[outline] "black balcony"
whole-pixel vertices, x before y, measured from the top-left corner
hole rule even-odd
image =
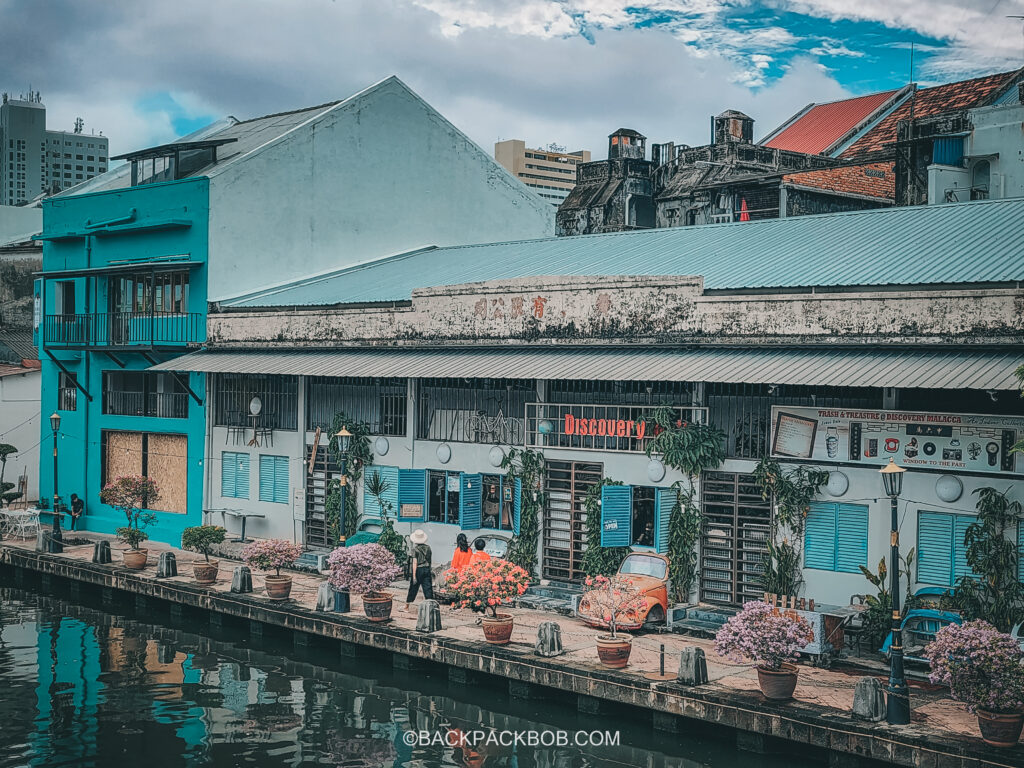
[[[153,417],[158,418],[187,418],[189,394],[182,392],[153,392],[131,391],[103,390],[103,413],[112,415]]]
[[[116,349],[125,350],[136,349],[145,350],[180,347],[200,344],[205,338],[205,316],[201,313],[185,313],[163,312],[143,313],[120,312],[112,313],[46,315],[43,324],[43,342],[47,347],[73,349]]]

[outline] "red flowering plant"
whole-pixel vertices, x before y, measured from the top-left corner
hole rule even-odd
[[[493,617],[497,618],[497,606],[509,603],[526,592],[529,583],[529,575],[526,570],[506,560],[500,559],[472,563],[457,571],[453,569],[446,571],[444,575],[445,588],[453,596],[455,606],[472,608],[475,612],[490,610]]]
[[[1008,634],[999,632],[994,626],[982,620],[975,620],[960,625],[950,624],[939,630],[934,640],[925,647],[924,654],[931,664],[930,682],[949,684],[952,699],[966,703],[968,711],[975,713],[979,709],[1002,714],[1018,713],[1024,706],[1024,657],[1017,640]]]
[[[630,582],[624,579],[599,575],[586,578],[585,583],[589,590],[580,600],[579,610],[599,618],[608,624],[612,637],[616,638],[617,624],[622,619],[626,619],[628,624],[637,624],[640,620],[639,615],[645,604],[644,593]]]
[[[101,502],[120,510],[126,515],[128,525],[115,529],[116,536],[133,550],[138,550],[140,544],[149,538],[143,529],[157,520],[152,512],[146,510],[147,506],[160,498],[157,484],[151,478],[143,476],[119,476],[102,488],[100,492]]]
[[[752,660],[763,669],[774,671],[782,669],[783,664],[797,660],[801,649],[814,640],[813,629],[805,619],[796,615],[787,615],[762,601],[752,601],[745,604],[740,612],[729,619],[716,634],[715,649],[718,654],[737,662]]]

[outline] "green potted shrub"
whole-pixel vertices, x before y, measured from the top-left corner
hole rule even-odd
[[[115,532],[118,539],[129,546],[129,550],[123,553],[124,563],[127,568],[138,570],[145,568],[149,550],[140,548],[140,544],[149,538],[144,529],[156,521],[156,515],[146,510],[146,506],[159,498],[159,490],[155,482],[150,478],[142,476],[119,476],[100,491],[100,498],[102,502],[122,511],[127,518],[127,525],[117,528]]]
[[[243,560],[247,566],[268,572],[274,570],[274,574],[265,576],[266,595],[272,599],[288,599],[292,585],[292,576],[280,574],[280,568],[291,564],[302,555],[302,547],[283,539],[273,539],[269,540],[258,540],[246,546],[242,553]]]
[[[202,525],[185,528],[182,535],[181,545],[185,549],[201,553],[204,557],[203,561],[197,560],[193,562],[193,571],[196,582],[202,585],[211,585],[217,581],[219,561],[210,559],[210,550],[213,545],[223,543],[226,532],[224,527],[212,525]]]

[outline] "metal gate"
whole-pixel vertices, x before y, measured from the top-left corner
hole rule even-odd
[[[583,581],[584,575],[581,569],[586,537],[586,515],[584,503],[587,492],[595,485],[601,482],[603,475],[603,464],[599,463],[549,460],[546,464],[546,484],[547,506],[544,514],[541,564],[543,578],[571,582]]]
[[[340,469],[329,453],[325,445],[317,445],[316,455],[312,455],[313,446],[306,446],[307,467],[312,463],[312,470],[306,472],[306,490],[305,545],[311,548],[330,548],[334,543],[329,534],[326,518],[326,500],[330,483],[340,477]]]
[[[703,528],[701,546],[700,600],[711,603],[738,605],[761,596],[764,591],[759,583],[771,521],[771,504],[761,498],[761,491],[752,475],[720,472],[706,472],[701,474]]]

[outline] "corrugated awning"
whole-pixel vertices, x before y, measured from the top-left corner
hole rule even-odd
[[[163,272],[189,270],[203,266],[205,262],[200,262],[184,260],[169,260],[113,264],[103,266],[86,268],[61,270],[49,270],[33,273],[45,279],[64,279],[68,278],[98,275],[109,275],[149,271]]]
[[[1014,371],[1024,360],[1024,355],[1005,352],[835,349],[686,349],[533,349],[375,349],[308,352],[199,351],[158,364],[149,369],[204,372],[330,376],[508,378],[683,381],[801,385],[957,389],[1014,389],[1018,384]]]

